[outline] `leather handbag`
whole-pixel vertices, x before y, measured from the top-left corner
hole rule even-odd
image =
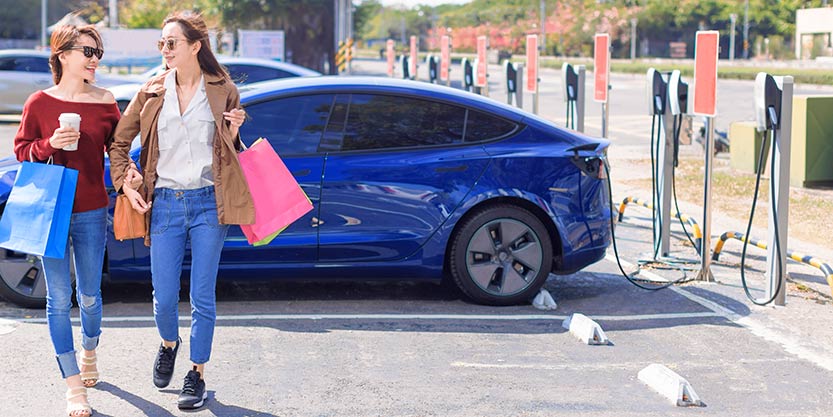
[[[147,231],[144,214],[140,213],[133,208],[127,196],[119,194],[116,199],[113,222],[113,227],[115,238],[121,241],[127,239],[142,238],[147,235]]]

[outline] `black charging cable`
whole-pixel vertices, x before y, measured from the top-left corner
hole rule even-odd
[[[632,284],[644,290],[655,291],[667,288],[680,283],[691,281],[686,275],[685,271],[681,269],[683,273],[683,277],[673,281],[669,281],[664,283],[650,286],[643,285],[641,282],[657,282],[652,280],[634,278],[634,276],[640,272],[639,268],[630,274],[626,272],[621,264],[620,258],[616,241],[613,208],[611,205],[610,227],[611,231],[611,238],[617,265],[623,277]],[[604,166],[606,176],[608,193],[610,202],[613,202],[612,191],[612,186],[608,164],[605,158],[601,161]]]
[[[676,115],[674,118],[674,126],[673,124],[674,132],[674,159],[672,169],[672,193],[677,214],[677,217],[682,228],[688,240],[695,249],[698,249],[695,243],[687,229],[685,223],[682,219],[682,215],[680,210],[677,196],[676,177],[676,169],[679,163],[679,137],[681,132],[683,119],[683,115]]]
[[[755,187],[750,215],[743,243],[741,258],[741,280],[744,291],[749,300],[754,304],[763,306],[774,301],[781,289],[783,266],[781,256],[781,245],[779,235],[779,227],[775,194],[775,186],[772,176],[775,172],[775,158],[773,154],[770,163],[770,200],[773,220],[775,231],[775,250],[777,261],[777,284],[776,289],[770,298],[764,301],[755,298],[750,292],[747,283],[745,273],[745,262],[748,243],[750,239],[750,234],[757,202],[759,187],[765,161],[767,140],[769,135],[766,133],[771,133],[771,145],[773,152],[775,148],[775,128],[764,132],[764,138],[759,156]],[[773,119],[773,123],[777,123],[777,119]]]

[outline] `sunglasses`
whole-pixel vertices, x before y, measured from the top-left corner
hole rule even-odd
[[[157,41],[157,46],[160,51],[162,51],[166,46],[168,50],[172,50],[176,48],[176,46],[177,42],[181,40],[183,41],[187,41],[186,39],[172,38],[169,38],[165,39],[161,39]]]
[[[102,58],[104,51],[103,49],[96,48],[88,46],[77,46],[71,47],[66,49],[75,50],[82,50],[85,57],[87,58],[91,58],[95,55],[99,60]]]

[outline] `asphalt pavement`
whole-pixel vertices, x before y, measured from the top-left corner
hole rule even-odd
[[[713,264],[715,283],[692,281],[698,266],[695,252],[676,223],[672,228],[673,268],[645,267],[637,277],[647,280],[681,280],[679,285],[657,291],[641,290],[621,277],[612,248],[607,258],[576,274],[550,277],[545,286],[559,304],[556,310],[538,310],[531,306],[489,307],[471,304],[438,284],[410,282],[281,282],[266,284],[220,283],[218,317],[212,357],[205,374],[210,397],[204,410],[184,413],[176,409],[176,397],[187,368],[189,306],[184,286],[180,308],[183,344],[172,385],[161,392],[151,384],[151,369],[158,339],[152,317],[150,284],[116,285],[104,287],[104,329],[98,353],[102,381],[89,395],[97,416],[542,416],[565,415],[596,416],[827,416],[833,408],[833,388],[830,383],[833,368],[833,329],[824,324],[833,321],[833,301],[818,270],[791,262],[786,307],[757,307],[746,299],[738,276],[739,244],[728,243],[719,262]],[[0,360],[6,364],[0,384],[0,412],[18,416],[62,416],[64,386],[56,366],[42,310],[22,309],[0,301]],[[634,271],[639,260],[651,259],[650,211],[633,207],[616,227],[618,254],[626,273]],[[638,372],[651,364],[662,364],[688,380],[704,404],[699,407],[679,408],[637,378]],[[597,320],[612,343],[607,345],[587,346],[562,327],[562,320],[578,312]],[[612,127],[622,129],[610,153],[621,162],[648,152],[641,130],[613,118]],[[752,294],[762,297],[764,261],[761,252],[754,252],[748,261]],[[547,77],[544,86],[552,102],[544,116],[557,121],[559,85]],[[641,114],[635,104],[625,105],[619,113],[635,119]],[[359,60],[355,67],[371,73],[384,66]],[[0,125],[0,146],[7,146],[7,134],[15,125]],[[614,180],[616,196],[634,192]],[[497,77],[492,77],[494,97],[499,90]]]

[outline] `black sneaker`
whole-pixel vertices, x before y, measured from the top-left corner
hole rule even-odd
[[[189,371],[184,379],[182,391],[178,399],[178,409],[185,410],[196,409],[202,407],[207,397],[207,393],[205,388],[205,384],[196,368]]]
[[[153,371],[153,382],[156,387],[161,389],[167,387],[171,380],[173,374],[175,362],[178,350],[182,339],[178,339],[175,346],[173,348],[160,345],[159,351],[155,360]]]

